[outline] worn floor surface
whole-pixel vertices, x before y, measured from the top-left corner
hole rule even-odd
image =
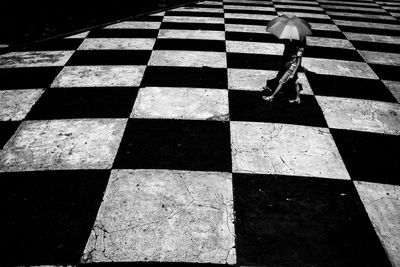
[[[36,45],[24,50],[0,55],[0,199],[2,250],[2,265],[69,265],[115,262],[142,263],[168,262],[239,265],[244,266],[400,266],[400,181],[398,171],[400,164],[400,1],[284,0],[265,1],[247,0],[206,1]],[[291,104],[283,95],[272,104],[261,100],[261,86],[278,71],[283,44],[265,31],[266,22],[282,13],[293,13],[308,20],[313,28],[313,36],[309,37],[303,64],[308,71],[299,74],[302,87],[302,105]]]

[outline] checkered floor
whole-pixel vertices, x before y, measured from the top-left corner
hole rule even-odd
[[[225,0],[202,2],[118,23],[65,38],[39,43],[23,50],[0,55],[0,150],[2,265],[85,264],[104,262],[169,262],[249,265],[254,266],[400,266],[400,156],[400,1],[286,0],[261,1],[251,0]],[[277,72],[283,50],[282,42],[265,31],[267,21],[283,13],[293,13],[308,20],[313,28],[313,36],[309,37],[303,64],[308,71],[299,75],[303,88],[301,105],[289,104],[285,96],[270,104],[261,99],[261,86]]]

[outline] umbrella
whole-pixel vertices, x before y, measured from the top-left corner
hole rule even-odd
[[[274,35],[280,39],[287,39],[300,40],[304,37],[312,34],[311,27],[309,23],[302,19],[296,16],[284,14],[271,20],[267,25],[267,31]]]

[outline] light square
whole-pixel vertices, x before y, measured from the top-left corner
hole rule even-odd
[[[21,90],[8,90],[0,91],[0,121],[18,121],[23,120],[32,107],[40,97],[44,91],[43,89],[25,89]]]

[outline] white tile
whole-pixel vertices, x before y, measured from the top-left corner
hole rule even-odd
[[[340,31],[340,30],[337,26],[333,24],[329,24],[319,23],[310,22],[309,24],[311,25],[313,31],[314,30],[331,31]]]
[[[165,11],[161,11],[163,12],[159,12],[148,15],[150,16],[165,16]]]
[[[179,88],[157,87],[146,87],[140,89],[136,98],[132,113],[130,118],[155,118],[172,119],[195,120],[217,120],[224,121],[229,120],[229,114],[228,91],[226,90],[191,88]]]
[[[266,26],[252,25],[233,24],[225,24],[225,31],[230,32],[243,32],[260,33],[271,34],[267,32],[266,31]]]
[[[108,87],[131,86],[139,86],[141,82],[144,72],[146,66],[131,65],[127,66],[65,66],[52,83],[51,87]]]
[[[343,32],[347,39],[352,40],[368,42],[375,42],[393,44],[400,44],[400,36],[396,36],[378,35],[369,34],[357,33],[347,32]]]
[[[86,38],[89,33],[89,31],[85,31],[87,32],[84,32],[77,34],[66,37],[64,38],[70,39],[68,38],[75,39],[81,39]]]
[[[127,119],[78,119],[76,120],[56,120],[34,121],[24,121],[20,126],[14,135],[0,152],[0,170],[9,172],[14,171],[50,170],[73,169],[109,169],[112,165],[120,143]]]
[[[337,10],[337,11],[344,10],[347,12],[350,11],[354,12],[361,11],[369,11],[379,13],[386,13],[384,9],[380,8],[379,6],[375,7],[356,7],[350,6],[332,5],[320,5],[323,7],[328,7],[326,8]]]
[[[298,17],[305,18],[315,18],[326,19],[330,19],[328,15],[324,14],[311,13],[301,12],[282,11],[277,11],[278,15],[282,15],[285,14],[290,15],[294,15]]]
[[[386,80],[382,80],[382,81],[396,99],[398,103],[399,102],[400,104],[400,81],[394,81]]]
[[[254,0],[223,0],[224,5],[225,4],[234,3],[249,4],[253,4],[255,3]],[[266,4],[268,3],[264,2],[261,1],[257,3],[260,5],[264,5],[262,4],[268,5]]]
[[[395,135],[400,135],[400,105],[396,103],[392,103],[359,99],[353,99],[334,97],[316,96],[318,102],[322,110],[328,125],[330,128],[345,129],[350,130],[371,132]]]
[[[238,173],[257,173],[287,175],[342,179],[350,179],[335,143],[328,129],[323,128],[284,124],[272,123],[240,122],[231,122],[232,164],[232,171]]]
[[[369,14],[363,13],[354,13],[350,11],[347,12],[343,10],[341,11],[327,11],[325,12],[329,15],[343,16],[361,18],[379,19],[384,20],[397,20],[394,17],[386,15]]]
[[[396,53],[379,52],[375,51],[371,51],[357,50],[367,63],[380,64],[387,65],[400,66],[400,54]]]
[[[227,39],[226,44],[226,51],[232,53],[241,53],[260,54],[281,55],[283,54],[284,46],[283,44],[277,43],[252,42],[238,41],[228,41]]]
[[[321,7],[317,6],[309,6],[291,5],[286,5],[274,4],[275,8],[288,9],[288,10],[292,9],[303,10],[309,10],[320,11],[324,11]]]
[[[152,50],[156,39],[148,38],[86,38],[79,47],[78,50]]]
[[[195,263],[236,264],[233,204],[232,178],[230,173],[163,170],[112,170],[106,191],[81,261],[86,262],[139,262],[143,261],[160,262],[188,262]]]
[[[224,22],[224,18],[220,17],[205,17],[187,16],[166,16],[163,18],[163,22],[168,22],[187,23],[198,23],[217,24],[223,24]]]
[[[378,79],[377,75],[373,71],[368,64],[363,62],[349,61],[329,59],[319,58],[313,58],[303,57],[302,64],[307,70],[321,74],[341,76],[363,78]]]
[[[265,85],[267,79],[271,79],[276,76],[276,71],[263,70],[243,69],[228,69],[228,89],[233,90],[259,91],[261,91],[263,86]]]
[[[185,7],[180,7],[169,10],[172,11],[195,12],[201,12],[218,13],[223,13],[223,11],[224,11],[222,7],[221,8],[217,8],[199,7],[191,7],[183,6]]]
[[[43,89],[26,89],[22,90],[21,89],[17,90],[8,90],[0,91],[0,121],[18,121],[23,120],[32,107],[40,97],[44,91]]]
[[[228,9],[225,13],[225,18],[236,19],[240,19],[259,20],[270,20],[276,17],[275,15],[271,15],[255,14],[251,14],[233,13],[227,13],[229,12]]]
[[[196,30],[177,30],[161,29],[163,30],[159,30],[158,38],[163,39],[192,39],[211,40],[225,40],[225,32],[223,31],[218,31]]]
[[[238,5],[233,5],[225,4],[224,6],[225,12],[229,13],[229,10],[243,10],[260,11],[275,11],[275,8],[273,7],[254,6]]]
[[[153,50],[152,54],[149,61],[148,65],[153,66],[171,66],[194,67],[205,67],[222,68],[226,68],[227,64],[225,52],[214,52],[192,51],[186,51],[164,50]]]
[[[12,52],[0,55],[0,68],[7,68],[30,67],[34,67],[57,66],[63,66],[67,62],[74,52],[75,51],[34,51],[30,52]]]
[[[296,4],[313,5],[318,5],[318,2],[314,1],[307,1],[299,0],[301,1],[291,0],[273,0],[274,4],[277,3],[281,3]]]
[[[125,21],[123,22],[122,22],[110,25],[105,27],[107,29],[159,29],[161,24],[161,22],[145,21]]]
[[[400,266],[400,186],[395,185],[371,183],[358,181],[354,181],[355,186],[372,223],[377,234],[393,266]]]
[[[330,47],[337,48],[351,49],[355,49],[348,39],[344,39],[330,38],[322,37],[308,36],[306,40],[308,46]]]
[[[338,20],[332,20],[334,21],[336,25],[347,26],[357,27],[366,28],[382,29],[391,30],[395,30],[400,31],[400,27],[399,25],[391,24],[380,23],[366,22],[356,21]]]
[[[219,1],[202,1],[195,4],[199,5],[223,5],[223,2]]]
[[[341,5],[342,4],[348,4],[360,6],[368,6],[377,7],[378,5],[371,1],[370,3],[366,2],[350,1],[343,1],[325,0],[318,0],[318,3],[329,4],[333,5],[337,4]]]

